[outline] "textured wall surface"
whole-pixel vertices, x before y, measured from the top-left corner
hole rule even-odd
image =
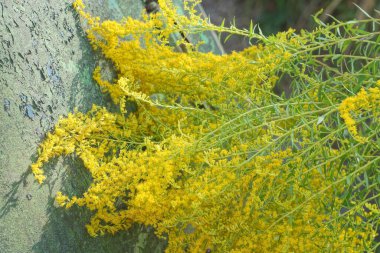
[[[55,252],[140,252],[162,251],[163,246],[157,243],[149,229],[137,226],[129,233],[120,233],[114,237],[107,236],[94,239],[88,236],[84,226],[88,220],[89,213],[82,209],[64,210],[54,207],[54,198],[56,191],[60,190],[74,194],[79,194],[87,188],[90,179],[77,160],[71,157],[53,161],[45,168],[49,176],[47,182],[41,186],[35,182],[29,170],[29,165],[35,160],[38,144],[54,125],[60,115],[65,115],[76,107],[85,112],[94,103],[110,107],[107,96],[101,94],[99,89],[92,79],[92,71],[101,57],[93,52],[85,37],[78,18],[69,1],[45,0],[0,0],[0,182],[0,253]],[[103,18],[119,19],[124,15],[139,16],[142,10],[141,2],[132,0],[93,0],[89,9]]]

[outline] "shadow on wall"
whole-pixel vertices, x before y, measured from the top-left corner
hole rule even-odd
[[[26,185],[27,181],[27,177],[32,173],[29,169],[28,171],[27,171],[23,173],[18,181],[12,183],[9,191],[5,194],[3,198],[5,201],[4,200],[4,205],[0,207],[0,220],[5,217],[8,213],[12,211],[12,209],[17,207],[19,199],[18,194],[19,189]],[[30,194],[26,196],[28,199],[32,197]]]
[[[40,253],[51,252],[49,253],[71,252],[76,253],[86,252],[101,253],[148,252],[164,252],[165,242],[158,240],[155,236],[152,229],[144,227],[140,225],[136,225],[128,231],[122,231],[114,235],[99,236],[95,238],[89,236],[86,230],[85,225],[89,222],[91,215],[90,211],[83,207],[78,207],[74,206],[69,209],[62,208],[54,206],[54,199],[55,193],[51,192],[48,202],[47,209],[48,222],[45,225],[39,241],[32,247],[33,252]],[[71,196],[75,195],[80,196],[84,193],[90,184],[91,180],[90,176],[79,159],[66,158],[63,166],[57,165],[57,161],[49,163],[47,170],[51,172],[47,174],[47,182],[45,182],[49,187],[49,189],[53,189],[56,182],[52,178],[56,177],[51,175],[54,168],[63,167],[68,168],[64,171],[58,171],[59,178],[63,179],[61,186],[62,192]]]
[[[163,252],[166,246],[166,242],[156,237],[152,228],[148,228],[141,225],[135,225],[128,231],[122,231],[114,235],[107,235],[94,238],[89,236],[86,230],[85,226],[89,221],[92,213],[86,208],[73,206],[71,209],[59,208],[54,204],[55,190],[58,187],[66,194],[70,196],[81,196],[89,186],[91,181],[91,177],[80,160],[70,157],[66,157],[62,163],[60,158],[53,159],[44,166],[47,178],[44,184],[48,186],[48,200],[45,207],[46,209],[47,222],[43,227],[40,240],[31,247],[32,251],[38,253],[60,253],[65,252],[80,253],[84,252],[99,253],[123,253],[127,252],[140,253],[154,253]],[[0,207],[0,220],[19,205],[20,198],[20,193],[27,182],[27,177],[32,175],[29,169],[20,176],[20,179],[12,184],[10,190],[4,196],[5,204]],[[26,197],[29,201],[33,198],[32,194],[28,194]]]

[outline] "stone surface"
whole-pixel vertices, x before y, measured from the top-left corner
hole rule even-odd
[[[82,208],[63,209],[54,207],[54,196],[58,190],[79,195],[84,192],[91,179],[82,166],[80,162],[71,157],[56,159],[45,166],[48,176],[47,182],[40,186],[34,180],[28,167],[36,158],[38,144],[52,128],[60,116],[66,115],[76,107],[81,111],[87,111],[93,103],[112,108],[108,95],[102,94],[92,79],[92,71],[102,58],[100,54],[93,52],[85,37],[77,15],[68,1],[44,0],[0,0],[0,100],[2,104],[0,108],[0,253],[53,252],[162,252],[166,243],[155,239],[151,229],[136,225],[130,232],[121,232],[114,236],[104,236],[96,238],[89,237],[84,226],[89,219],[90,213]],[[131,0],[87,0],[90,12],[104,19],[109,18],[118,20],[127,15],[139,17],[143,9],[141,1]],[[205,50],[219,51],[211,35],[202,36],[207,42]]]

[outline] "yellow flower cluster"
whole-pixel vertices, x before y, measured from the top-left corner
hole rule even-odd
[[[368,141],[367,137],[360,136],[357,129],[357,124],[354,114],[356,113],[357,117],[360,117],[360,115],[367,111],[372,112],[372,120],[377,120],[379,116],[380,98],[380,88],[378,87],[368,88],[368,93],[363,87],[356,96],[349,97],[342,101],[339,107],[339,111],[344,121],[347,126],[348,130],[355,140],[361,143],[364,143]],[[380,80],[376,83],[380,86]]]
[[[251,100],[255,99],[262,101],[262,96],[268,96],[264,90],[272,87],[277,79],[273,72],[283,60],[289,58],[289,53],[279,48],[264,49],[259,46],[253,46],[240,53],[234,53],[222,56],[194,51],[184,54],[173,51],[172,47],[168,47],[166,43],[170,35],[177,30],[160,20],[177,19],[168,23],[181,27],[200,25],[204,23],[197,20],[189,20],[184,16],[175,13],[169,1],[161,1],[160,6],[163,11],[139,21],[128,18],[122,23],[114,21],[106,21],[94,24],[88,32],[90,41],[96,48],[100,48],[105,56],[113,62],[117,70],[119,77],[124,77],[130,80],[130,84],[134,89],[149,96],[156,93],[163,93],[168,101],[172,102],[180,100],[182,105],[207,103],[211,105],[248,103],[235,96],[232,100],[233,94],[242,93],[249,95]],[[99,68],[93,75],[103,88],[109,91],[114,101],[118,103],[120,98],[127,95],[120,88],[102,80]],[[88,20],[88,14],[82,11],[82,4],[77,4],[79,13]],[[157,31],[160,43],[156,41],[157,37],[153,38]],[[126,35],[135,39],[125,40]],[[212,92],[219,89],[218,93]]]
[[[70,114],[65,118],[61,118],[55,127],[54,134],[48,133],[45,141],[40,146],[38,159],[31,167],[33,173],[40,184],[45,178],[41,169],[42,165],[50,159],[54,157],[71,154],[75,152],[84,162],[86,167],[91,171],[97,171],[99,165],[99,161],[93,158],[97,157],[101,159],[107,151],[117,148],[114,139],[124,139],[130,137],[132,131],[137,128],[136,122],[132,120],[125,121],[125,118],[120,115],[111,114],[106,109],[98,107],[94,105],[91,111],[88,112],[87,115],[77,112],[74,114]]]
[[[94,213],[87,228],[90,235],[96,236],[128,229],[134,222],[153,227],[157,236],[168,239],[167,252],[205,252],[208,248],[213,252],[363,252],[376,236],[371,224],[356,218],[354,223],[342,223],[341,207],[343,200],[346,168],[332,159],[324,163],[324,170],[310,162],[306,151],[310,150],[315,161],[324,161],[325,157],[335,157],[341,155],[340,151],[323,147],[315,147],[313,130],[297,126],[300,116],[293,117],[289,114],[292,108],[270,105],[274,99],[282,100],[271,93],[283,65],[292,63],[292,55],[281,46],[257,45],[240,52],[221,56],[197,51],[185,41],[179,41],[189,47],[188,53],[176,52],[175,47],[168,44],[171,34],[179,31],[200,32],[202,27],[212,27],[193,10],[198,0],[186,1],[185,7],[190,16],[178,15],[171,0],[159,0],[161,11],[139,20],[127,18],[120,22],[98,20],[85,11],[81,0],[75,0],[74,7],[89,24],[88,37],[92,44],[114,63],[118,76],[116,83],[103,80],[101,68],[94,70],[94,77],[104,92],[108,92],[115,104],[120,105],[120,113],[112,113],[95,105],[87,114],[76,112],[60,119],[54,130],[40,146],[39,158],[31,167],[38,182],[42,183],[45,177],[41,168],[52,157],[74,154],[82,160],[92,177],[92,184],[82,196],[68,196],[61,192],[56,193],[56,201],[60,207],[70,208],[74,205],[87,207]],[[344,101],[341,106],[341,112],[348,126],[351,113],[379,101],[379,88],[372,88]],[[289,40],[289,35],[294,31],[290,30],[270,39],[298,45],[296,41]],[[137,111],[128,111],[127,102],[137,103]],[[313,153],[314,148],[320,148],[321,153]],[[376,213],[377,207],[371,206],[371,212]],[[316,105],[306,109],[316,110]]]

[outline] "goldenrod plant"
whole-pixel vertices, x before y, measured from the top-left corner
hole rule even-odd
[[[86,228],[91,236],[97,236],[129,229],[134,222],[153,227],[157,236],[168,240],[166,252],[374,252],[379,245],[375,238],[379,229],[380,142],[379,135],[380,91],[380,19],[372,18],[344,22],[337,20],[329,24],[324,23],[315,15],[316,28],[312,31],[303,30],[297,33],[293,29],[267,37],[253,24],[247,29],[214,25],[199,16],[193,8],[201,2],[197,0],[185,0],[184,5],[187,15],[180,15],[171,0],[158,0],[161,11],[142,15],[141,20],[126,18],[119,22],[107,20],[102,21],[86,11],[82,0],[75,0],[74,7],[81,17],[91,44],[113,63],[117,76],[113,81],[103,79],[101,67],[94,70],[94,78],[120,108],[117,114],[95,105],[87,114],[76,111],[61,119],[40,146],[38,159],[31,167],[38,183],[44,182],[43,164],[54,157],[71,154],[78,157],[91,174],[93,182],[82,196],[69,196],[61,192],[57,192],[56,201],[61,207],[83,206],[91,210],[93,215]],[[254,45],[241,52],[222,55],[200,52],[197,44],[190,44],[189,36],[211,30],[215,32],[247,37]],[[180,53],[170,39],[171,34],[180,32],[184,35],[176,43],[188,50]],[[289,93],[273,92],[283,86],[289,87]],[[137,110],[130,110],[127,104],[132,102],[137,105]]]

